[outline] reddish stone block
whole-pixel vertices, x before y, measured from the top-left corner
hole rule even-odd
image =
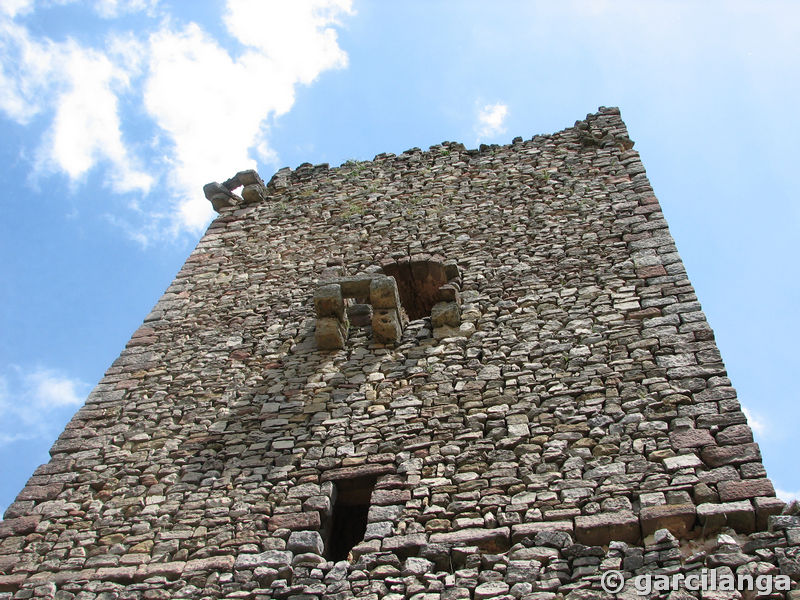
[[[40,485],[28,485],[20,492],[15,501],[33,501],[37,502],[55,499],[63,489],[63,484],[59,483],[52,483],[54,484]]]
[[[34,531],[41,519],[41,515],[31,515],[0,521],[0,538],[15,535],[25,535]]]
[[[649,506],[641,509],[639,517],[643,536],[649,535],[660,529],[667,529],[678,538],[685,538],[693,528],[696,520],[696,512],[694,504],[686,503],[682,504]]]
[[[572,521],[544,521],[540,522],[534,522],[518,524],[512,526],[512,543],[516,543],[527,537],[533,537],[538,533],[544,531],[562,531],[573,534],[574,528]]]
[[[715,440],[709,431],[705,429],[688,429],[673,432],[669,434],[670,441],[675,449],[682,450],[682,449],[702,447],[715,444]]]
[[[753,461],[760,461],[761,457],[759,449],[757,444],[744,444],[733,446],[709,446],[702,449],[701,457],[706,464],[710,467],[717,467],[732,464],[740,464]]]
[[[641,537],[641,532],[639,520],[631,511],[618,511],[611,513],[601,513],[589,516],[575,517],[575,529],[576,541],[583,544],[592,546],[605,545],[612,541],[621,541],[629,543],[637,543]]]
[[[762,498],[755,498],[754,501],[756,512],[756,523],[758,531],[766,531],[768,528],[770,516],[781,514],[786,505],[783,501],[775,497],[764,497]]]
[[[430,543],[437,544],[452,545],[474,545],[488,551],[504,551],[508,549],[510,537],[510,530],[506,527],[492,529],[484,529],[470,528],[451,532],[441,533],[435,533],[430,536]]]
[[[274,531],[278,529],[301,530],[318,530],[321,525],[319,512],[306,512],[282,514],[275,515],[269,520],[268,527],[269,531]]]
[[[730,445],[747,444],[753,442],[753,435],[749,425],[734,425],[721,430],[716,436],[717,445]]]
[[[637,270],[637,276],[641,278],[647,278],[652,277],[663,276],[667,275],[666,270],[663,265],[653,265],[651,266],[643,267]]]
[[[775,492],[772,484],[769,479],[747,479],[735,481],[720,481],[717,486],[721,501],[725,502],[748,499],[758,497],[774,496]]]

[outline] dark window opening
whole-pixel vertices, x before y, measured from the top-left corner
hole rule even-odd
[[[335,482],[335,496],[327,548],[327,559],[334,561],[346,560],[351,549],[362,541],[366,532],[367,520],[371,497],[376,481],[376,477],[361,477],[357,478],[339,480]]]
[[[384,265],[381,272],[395,278],[397,284],[402,306],[410,320],[420,319],[430,315],[432,307],[439,301],[439,288],[448,282],[445,267],[442,263],[428,260],[414,261],[405,260],[394,264]]]

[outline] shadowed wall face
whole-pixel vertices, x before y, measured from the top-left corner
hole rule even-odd
[[[411,321],[430,316],[432,307],[439,301],[439,288],[448,282],[443,263],[428,260],[418,261],[411,260],[384,265],[382,271],[385,275],[393,276],[397,282],[402,305]]]

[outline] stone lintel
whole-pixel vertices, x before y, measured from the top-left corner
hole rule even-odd
[[[696,510],[694,504],[690,503],[659,505],[643,507],[640,512],[639,517],[643,536],[648,536],[660,529],[668,529],[677,539],[686,538],[693,528],[696,520]]]
[[[322,473],[321,478],[322,481],[333,481],[343,479],[349,479],[361,477],[378,476],[395,472],[397,468],[392,464],[370,464],[364,465],[337,468],[328,470]]]
[[[575,517],[575,529],[576,541],[585,545],[596,546],[606,545],[612,541],[621,541],[633,544],[638,543],[641,537],[639,518],[630,511],[621,510],[616,512],[600,513],[594,515]]]

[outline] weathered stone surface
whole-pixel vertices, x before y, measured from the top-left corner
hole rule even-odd
[[[460,307],[454,302],[439,302],[433,306],[431,313],[431,322],[434,327],[440,327],[445,326],[458,327],[460,324]]]
[[[750,533],[755,530],[755,511],[752,504],[747,500],[715,504],[708,503],[697,506],[697,517],[705,534],[710,534],[726,526],[730,527],[740,533]]]
[[[344,348],[345,341],[347,337],[347,326],[337,318],[317,318],[316,325],[315,336],[317,347],[322,350],[334,350]]]
[[[317,287],[314,293],[313,299],[316,314],[318,318],[332,317],[344,322],[345,318],[345,309],[341,286],[334,284],[328,284]]]
[[[721,501],[726,502],[759,497],[775,496],[775,492],[771,482],[767,479],[747,479],[736,481],[722,481],[717,485]]]
[[[274,515],[270,520],[268,526],[269,530],[272,531],[283,528],[294,530],[319,529],[321,525],[320,516],[318,512],[303,512],[301,513],[294,513]]]
[[[376,309],[384,309],[397,308],[401,305],[397,286],[394,277],[388,277],[373,278],[370,282],[370,304]]]
[[[375,308],[373,313],[372,322],[373,335],[376,341],[380,343],[395,343],[400,340],[402,333],[402,327],[399,314],[396,309]]]
[[[676,449],[681,450],[688,448],[696,448],[716,444],[715,439],[708,430],[702,429],[688,429],[670,433],[670,440],[672,444]]]
[[[457,545],[475,545],[487,551],[502,551],[503,548],[508,548],[510,540],[510,530],[506,527],[491,529],[466,529],[444,533],[435,533],[430,536],[430,542],[434,544]]]
[[[639,520],[634,514],[628,511],[619,511],[612,513],[600,513],[589,516],[575,517],[575,534],[577,542],[588,545],[605,545],[612,541],[621,541],[629,543],[637,543],[641,538],[641,532]]]
[[[232,598],[410,600],[605,598],[598,581],[603,571],[686,573],[708,565],[765,572],[796,566],[800,526],[769,493],[764,466],[659,206],[617,110],[605,108],[559,133],[471,150],[453,142],[331,167],[307,164],[278,171],[266,186],[253,171],[208,188],[219,214],[170,287],[53,446],[50,462],[37,470],[0,527],[0,583],[20,598]],[[714,528],[734,527],[736,544],[715,542]],[[342,514],[355,546],[340,548]],[[459,306],[459,321],[442,311],[432,309],[440,302]],[[699,504],[692,530],[692,502]]]
[[[759,449],[757,444],[743,444],[732,446],[708,446],[702,449],[701,457],[706,464],[711,467],[715,467],[730,464],[734,465],[752,461],[760,461],[761,457]]]
[[[324,549],[323,541],[318,531],[295,531],[290,534],[287,544],[287,549],[296,554],[305,553],[322,554]]]
[[[643,537],[650,535],[661,529],[668,529],[677,539],[686,538],[688,534],[694,527],[696,516],[695,504],[687,503],[683,504],[673,504],[642,507],[639,517]]]

